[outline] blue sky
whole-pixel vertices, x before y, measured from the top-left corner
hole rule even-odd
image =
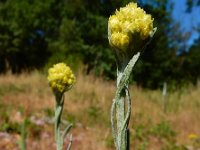
[[[173,16],[175,21],[180,22],[182,30],[183,31],[190,31],[192,33],[190,38],[187,44],[190,45],[194,42],[194,40],[198,38],[199,37],[199,33],[198,33],[192,28],[194,27],[198,27],[196,26],[200,25],[200,6],[198,7],[193,7],[191,13],[186,13],[187,6],[186,4],[186,0],[173,0],[175,1],[171,1],[176,5],[174,5]]]

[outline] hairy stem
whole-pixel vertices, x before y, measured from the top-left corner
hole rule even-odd
[[[54,130],[55,134],[56,150],[62,150],[63,148],[63,142],[64,142],[60,134],[60,129],[61,117],[63,109],[64,102],[64,98],[63,95],[56,95],[56,100],[55,115],[55,128]]]
[[[126,145],[126,137],[123,130],[122,131],[123,125],[123,124],[125,116],[125,97],[122,97],[121,100],[120,98],[116,104],[116,114],[117,126],[117,130],[118,134],[117,136],[119,149],[125,149]]]
[[[117,148],[118,147],[117,138],[117,132],[115,128],[115,109],[116,105],[115,102],[116,102],[114,98],[111,108],[111,124],[112,132],[114,140],[115,147]]]
[[[138,59],[140,55],[140,52],[136,53],[126,66],[125,64],[125,68],[122,68],[122,70],[118,71],[117,84],[117,88],[114,101],[113,102],[111,110],[111,118],[112,130],[114,138],[115,144],[117,150],[127,150],[129,149],[129,145],[128,127],[131,111],[131,102],[130,95],[128,89],[128,84],[130,75],[134,66]],[[116,117],[116,121],[115,123],[114,115]],[[127,100],[127,102],[124,101]],[[128,105],[127,106],[127,107],[124,106]],[[127,110],[125,109],[126,107],[127,109]],[[115,112],[116,110],[116,114]]]

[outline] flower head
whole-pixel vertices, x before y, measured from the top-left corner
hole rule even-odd
[[[69,66],[68,66],[64,63],[59,63],[57,64],[56,64],[51,68],[48,70],[48,76],[47,78],[49,82],[50,87],[52,88],[55,93],[63,93],[71,88],[72,86],[75,82],[75,77],[71,70]]]
[[[152,33],[154,29],[153,28],[153,18],[142,9],[135,3],[132,2],[125,6],[127,7],[120,8],[120,10],[117,10],[114,15],[110,16],[108,23],[109,33],[108,37],[109,39],[110,45],[122,51],[125,51],[133,47],[137,44],[138,40],[138,38],[142,40],[144,40],[148,38]]]
[[[196,134],[192,133],[188,135],[188,138],[194,140],[192,139],[197,139],[198,137]]]

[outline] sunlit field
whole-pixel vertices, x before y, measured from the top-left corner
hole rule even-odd
[[[165,97],[166,103],[166,113],[163,109],[163,98],[161,90],[152,91],[143,89],[131,84],[130,89],[132,104],[132,113],[129,126],[130,132],[130,136],[131,150],[196,150],[200,149],[200,87],[190,87],[171,92]],[[27,134],[26,142],[28,143],[27,150],[55,150],[53,126],[54,106],[54,96],[49,86],[45,75],[38,72],[34,72],[30,74],[23,74],[16,76],[10,74],[0,75],[0,150],[18,150],[18,142],[20,138],[20,130],[22,122],[26,119],[28,120],[25,130]],[[65,103],[63,115],[63,121],[73,122],[73,127],[70,131],[73,135],[72,149],[77,150],[115,150],[112,137],[110,121],[110,109],[115,90],[115,82],[111,81],[106,81],[100,78],[96,78],[92,76],[86,76],[81,73],[76,73],[77,79],[76,83],[72,89],[65,93]],[[66,139],[66,145],[70,141]]]

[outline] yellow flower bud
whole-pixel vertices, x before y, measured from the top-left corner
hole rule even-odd
[[[116,16],[111,16],[110,19],[110,27],[112,30],[112,32],[119,31],[121,30],[120,22]]]
[[[56,64],[51,68],[48,70],[48,76],[47,78],[50,86],[53,90],[55,92],[63,93],[71,88],[72,86],[75,82],[75,77],[70,68],[66,64],[62,63],[57,63],[59,64]]]
[[[129,44],[129,36],[127,34],[118,32],[117,33],[113,33],[111,36],[112,44],[117,47],[121,49],[122,49],[122,50],[127,48]]]
[[[192,133],[188,135],[188,138],[194,140],[192,139],[197,139],[198,137],[196,134]]]

